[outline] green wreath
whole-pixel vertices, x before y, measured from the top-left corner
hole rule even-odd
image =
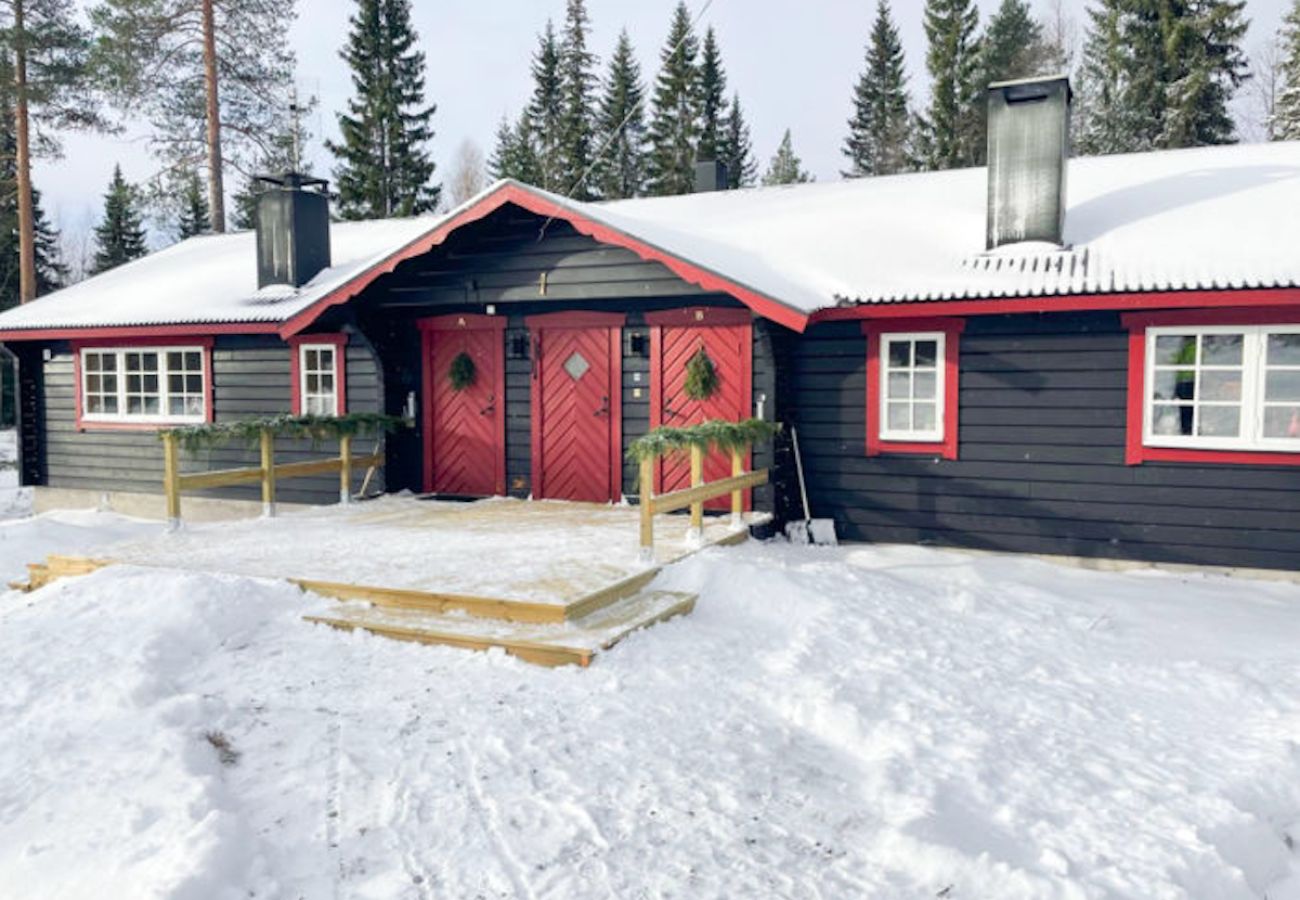
[[[452,361],[449,368],[448,377],[453,391],[459,392],[473,385],[476,379],[476,366],[471,356],[466,352],[462,350]]]
[[[720,384],[720,377],[713,362],[702,346],[691,358],[686,365],[685,393],[690,400],[701,401],[707,399],[715,394]]]

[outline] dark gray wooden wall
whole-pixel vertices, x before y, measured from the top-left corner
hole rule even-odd
[[[1150,464],[1127,466],[1124,461],[1128,337],[1115,313],[971,317],[961,338],[960,444],[957,462],[920,457],[865,457],[865,341],[856,322],[818,325],[794,341],[794,363],[788,401],[803,443],[814,515],[835,517],[841,535],[849,540],[932,544],[998,550],[1231,566],[1300,569],[1300,468],[1226,465]]]
[[[40,482],[52,487],[147,493],[162,492],[162,446],[154,432],[77,430],[75,421],[73,359],[69,344],[51,345],[51,359],[42,361],[40,354],[28,354],[41,365],[44,375],[43,404],[44,444],[39,455],[44,466]],[[217,423],[284,413],[291,411],[291,347],[273,337],[235,336],[218,338],[213,350],[214,416]],[[347,402],[351,412],[379,411],[380,375],[371,350],[355,336],[347,348]],[[277,499],[289,503],[330,503],[338,501],[338,481],[336,475],[282,480],[277,487]],[[236,445],[182,456],[182,471],[197,471],[259,464],[258,451]],[[286,463],[338,455],[337,442],[324,442],[314,447],[310,441],[278,439],[276,461]],[[192,494],[238,499],[260,499],[260,487],[252,484]],[[357,441],[357,454],[373,452],[374,441]],[[377,489],[383,489],[382,469],[373,483]]]

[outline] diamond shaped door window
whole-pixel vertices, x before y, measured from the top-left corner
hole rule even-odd
[[[563,364],[564,369],[575,381],[580,380],[583,375],[590,369],[590,365],[580,352],[574,351]]]

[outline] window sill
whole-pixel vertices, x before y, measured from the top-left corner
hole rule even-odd
[[[1255,450],[1221,450],[1143,446],[1129,449],[1126,461],[1128,465],[1139,465],[1145,462],[1165,462],[1225,465],[1289,466],[1300,466],[1300,452],[1286,452]]]
[[[946,441],[928,442],[907,442],[891,440],[875,440],[870,443],[867,449],[867,457],[898,455],[931,456],[949,460],[957,460],[957,449],[954,443],[950,443]]]
[[[112,431],[146,431],[155,432],[160,430],[206,424],[207,420],[199,419],[197,420],[134,422],[120,421],[104,421],[82,420],[77,422],[77,430],[81,432]]]

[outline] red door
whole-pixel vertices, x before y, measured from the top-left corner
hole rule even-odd
[[[650,326],[651,360],[651,428],[663,425],[674,427],[691,425],[713,419],[740,421],[749,417],[752,391],[752,318],[747,310],[692,308],[647,314],[646,319]],[[699,400],[691,399],[685,392],[688,362],[703,349],[719,377],[717,388],[711,396]],[[656,489],[662,493],[690,486],[689,458],[684,454],[671,454],[659,466]],[[704,479],[710,481],[731,476],[730,455],[714,451],[705,458]],[[723,510],[730,509],[730,499],[725,497],[706,504],[706,508]]]
[[[531,317],[527,320],[534,337],[532,397],[532,462],[533,494],[535,498],[615,503],[621,496],[621,366],[620,343],[623,315],[603,313],[559,313]]]
[[[424,429],[424,489],[431,492],[475,496],[505,494],[504,409],[504,317],[463,314],[433,317],[419,322],[423,337]],[[454,368],[459,372],[460,384],[451,376]],[[464,354],[472,365],[466,366],[460,355]]]

